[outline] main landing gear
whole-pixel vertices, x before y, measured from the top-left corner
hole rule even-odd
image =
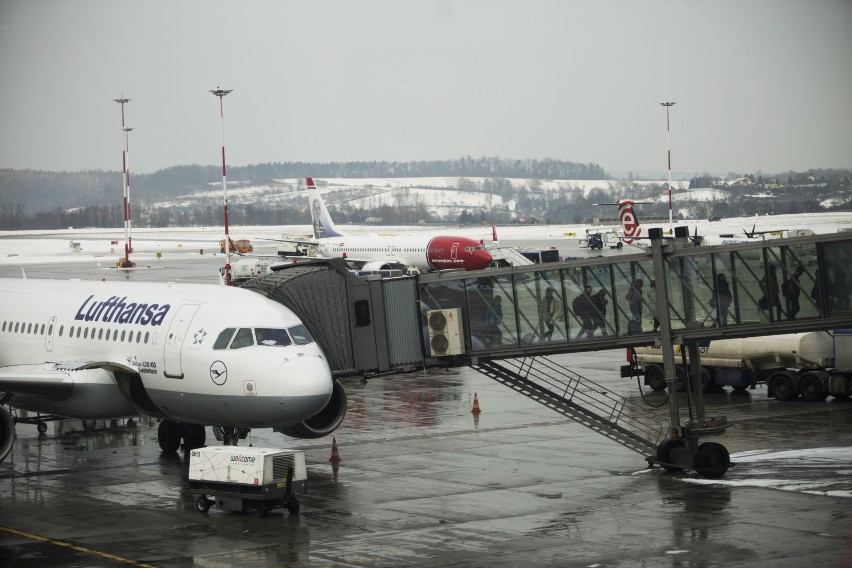
[[[162,420],[158,428],[158,442],[162,451],[168,453],[176,452],[180,448],[182,440],[185,449],[189,450],[198,448],[204,446],[206,441],[206,431],[204,425],[186,424],[170,420]]]

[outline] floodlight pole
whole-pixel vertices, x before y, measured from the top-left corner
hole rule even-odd
[[[129,132],[134,129],[125,126],[125,116],[124,105],[131,100],[122,96],[123,97],[113,100],[121,105],[121,117],[124,146],[122,154],[123,186],[123,209],[125,241],[124,246],[125,256],[121,268],[130,268],[135,265],[130,261],[129,255],[132,250],[130,203],[130,189],[129,168],[128,164],[129,158]]]
[[[221,157],[222,155],[222,179],[224,206],[223,204],[224,214],[224,231],[225,237],[224,246],[226,253],[225,276],[225,282],[229,287],[232,283],[231,276],[230,251],[229,224],[228,217],[228,204],[226,174],[225,143],[224,116],[223,109],[223,97],[233,91],[222,89],[217,87],[217,89],[209,91],[220,99],[220,111],[222,138]]]
[[[667,137],[668,163],[668,197],[669,219],[670,230],[668,234],[673,234],[672,194],[671,165],[670,134],[670,123],[669,112],[670,108],[676,104],[675,102],[664,102],[660,105],[666,107]]]

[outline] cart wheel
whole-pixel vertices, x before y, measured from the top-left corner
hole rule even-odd
[[[275,506],[275,501],[263,501],[258,503],[255,511],[257,516],[262,518],[267,517],[269,513]]]
[[[300,503],[298,499],[292,498],[287,503],[286,508],[290,514],[295,514],[299,513],[300,509]]]
[[[208,512],[213,502],[205,497],[204,495],[200,495],[196,500],[196,504],[198,511],[204,513]]]
[[[47,427],[48,428],[46,423],[42,421],[39,421],[37,425],[37,429],[38,433],[43,434],[47,431]]]

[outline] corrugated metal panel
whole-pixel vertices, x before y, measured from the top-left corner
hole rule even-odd
[[[419,329],[420,327],[418,306],[416,294],[416,280],[412,278],[408,279],[389,280],[383,281],[383,293],[385,305],[385,315],[388,338],[388,354],[391,367],[421,362],[423,358]]]

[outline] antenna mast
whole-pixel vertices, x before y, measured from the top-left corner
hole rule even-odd
[[[670,125],[669,112],[670,108],[676,104],[675,102],[664,102],[660,104],[666,108],[667,138],[667,147],[668,151],[667,155],[668,161],[668,198],[669,220],[669,234],[673,234],[672,194],[671,165],[670,134]]]
[[[223,189],[224,229],[225,239],[224,246],[226,253],[225,276],[226,285],[230,286],[232,284],[231,275],[230,252],[230,246],[228,212],[228,204],[226,174],[225,143],[224,117],[223,108],[223,97],[227,95],[233,90],[222,89],[217,87],[217,89],[209,91],[220,99],[220,111],[222,138],[221,154],[222,158],[222,183]]]
[[[134,129],[125,126],[125,116],[124,105],[131,100],[127,98],[123,97],[113,100],[121,105],[121,127],[124,145],[122,153],[123,187],[123,206],[124,228],[125,239],[124,248],[125,255],[120,267],[123,268],[131,268],[136,265],[130,260],[129,255],[132,250],[131,223],[130,198],[130,177],[128,161],[129,161],[129,132]]]

